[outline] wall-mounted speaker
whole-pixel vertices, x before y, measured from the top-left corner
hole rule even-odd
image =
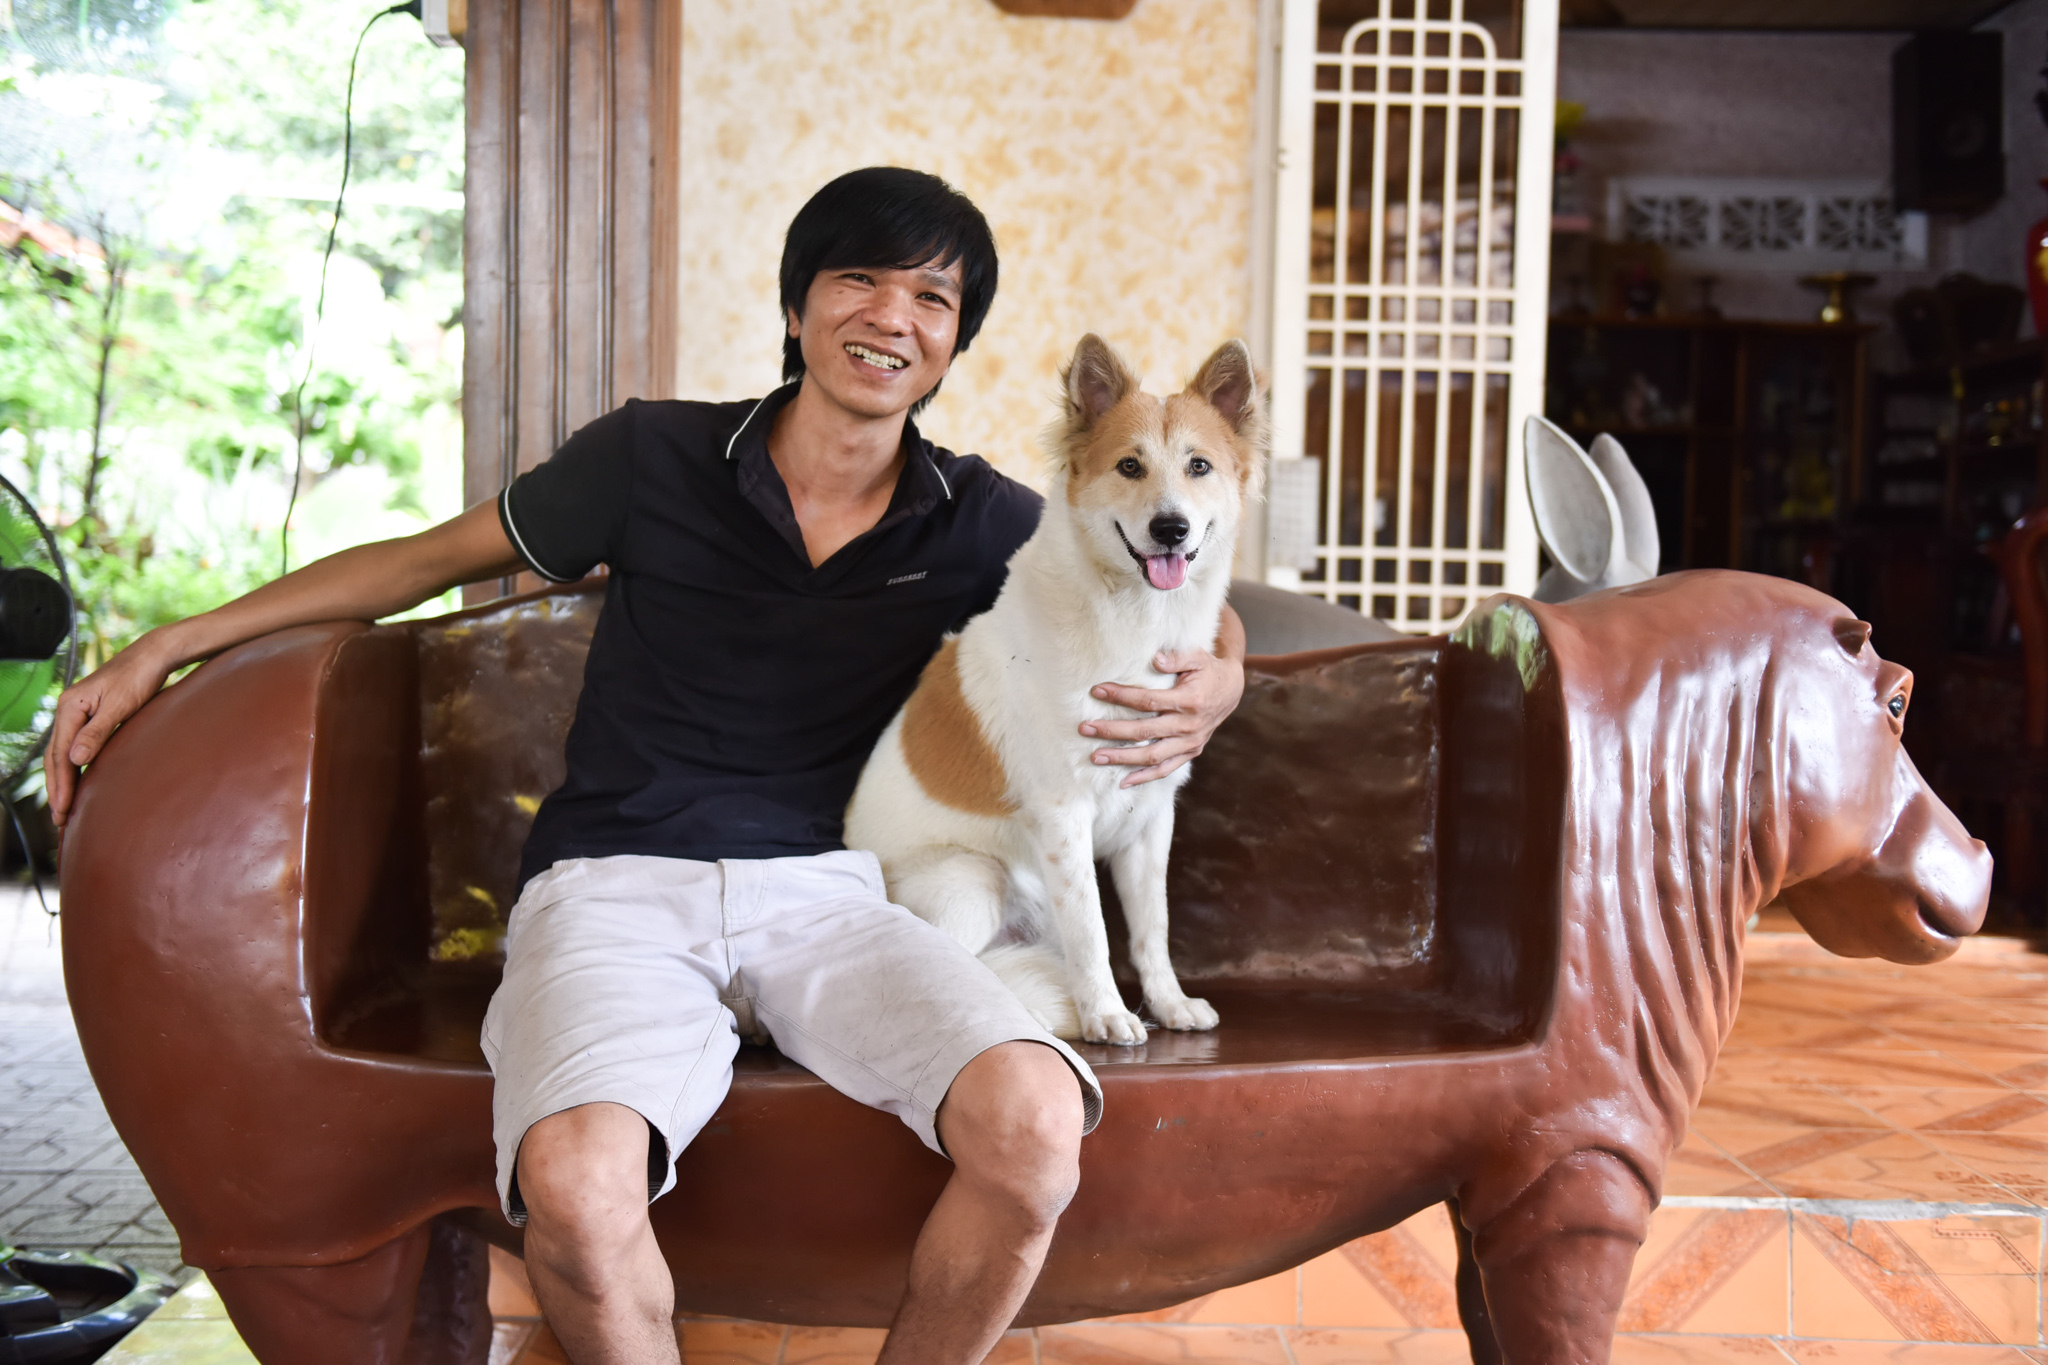
[[[2003,195],[2005,187],[2002,84],[2002,35],[1996,32],[1934,31],[1917,34],[1894,53],[1892,75],[1894,185],[1897,205],[1902,210],[1971,214],[1985,210]]]

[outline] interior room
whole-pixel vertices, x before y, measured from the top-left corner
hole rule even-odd
[[[1558,165],[1554,203],[1546,415],[1571,431],[1615,433],[1652,488],[1665,569],[1727,566],[1798,578],[1835,595],[1871,622],[1883,653],[1914,669],[1916,725],[1907,746],[1946,799],[1999,855],[1994,923],[2037,933],[2044,923],[2027,752],[2025,646],[2035,570],[2014,525],[2042,501],[2039,320],[2027,301],[2048,125],[2039,106],[2042,12],[2028,5],[1780,6],[1766,31],[1752,7],[1568,6],[1560,40]],[[1962,122],[1984,131],[1974,151],[1955,157],[1930,129],[1967,141]],[[1896,30],[1943,24],[1915,43]]]
[[[434,0],[342,16],[256,5],[270,53],[306,53],[194,96],[195,51],[237,51],[218,0],[0,4],[1,321],[47,348],[84,346],[64,409],[20,399],[32,349],[0,334],[0,514],[0,674],[30,699],[0,708],[0,781],[15,828],[0,892],[0,1359],[125,1365],[527,1365],[588,1360],[628,1316],[653,1322],[649,1360],[855,1365],[924,1354],[1004,1365],[2048,1364],[2048,0]],[[764,903],[758,868],[857,859],[862,894],[957,937],[1007,1007],[1025,951],[1073,1018],[984,1040],[1047,1064],[1091,1128],[1013,1308],[950,1356],[916,1335],[945,1207],[985,1168],[922,1085],[860,1103],[727,954],[701,1057],[733,1057],[715,1105],[634,1089],[619,1110],[640,1300],[582,1292],[520,1144],[594,1100],[497,1104],[521,948],[602,864],[682,864],[707,878],[721,945]],[[935,623],[879,710],[807,855],[618,841],[527,864],[617,707],[621,651],[668,658],[622,808],[660,808],[675,735],[705,735],[718,820],[763,822],[770,772],[699,702],[768,707],[785,655],[824,664],[835,558],[879,638],[925,610]],[[882,303],[849,304],[860,344],[808,351],[829,286],[920,309],[965,300],[972,246],[818,267],[795,309],[783,273],[819,188],[866,167],[915,167],[964,194],[1000,252],[1000,290],[936,392],[860,412],[888,478],[848,539],[817,555],[790,446],[845,356],[891,374],[921,362]],[[1091,781],[1102,705],[1043,734],[987,698],[1078,637],[1096,595],[1160,688],[1235,685],[1142,858],[1125,788],[1098,781],[1107,817],[1060,825],[1020,772]],[[50,192],[87,123],[119,114],[238,253],[271,251],[257,378],[187,388],[117,421],[120,377],[235,341],[203,284],[252,278]],[[214,607],[460,525],[490,548],[414,607],[274,614],[121,694],[104,680]],[[952,516],[992,485],[1045,519],[967,618],[920,599],[959,565],[881,562],[884,532]],[[925,862],[893,862],[844,819],[854,775],[900,753]],[[518,528],[551,469],[564,506],[619,493],[602,551],[560,574]],[[143,514],[199,504],[242,539],[190,552],[208,575],[160,587],[172,534]],[[1203,604],[1192,665],[1160,663],[1148,631],[1184,581]],[[1143,549],[1121,510],[1156,464],[1225,511],[1147,506]],[[634,1011],[612,990],[562,1066],[638,1043]],[[621,410],[661,435],[610,467],[563,462],[615,438]],[[1038,576],[1032,555],[1095,537],[1109,548],[1070,577]],[[712,580],[757,541],[782,577]],[[990,640],[1045,600],[1062,630]],[[157,280],[121,324],[118,279]],[[9,597],[35,566],[64,596]],[[683,960],[647,934],[635,970]],[[104,706],[121,727],[67,746]],[[1217,554],[1176,548],[1230,521]],[[29,600],[50,639],[18,647]]]

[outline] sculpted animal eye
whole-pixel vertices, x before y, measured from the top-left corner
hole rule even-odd
[[[1142,477],[1144,473],[1144,468],[1141,462],[1135,457],[1128,456],[1119,461],[1116,467],[1118,472],[1128,478],[1136,479]]]
[[[1903,692],[1893,696],[1887,704],[1887,709],[1894,720],[1901,719],[1906,706],[1906,698]]]
[[[1204,476],[1211,472],[1212,468],[1210,461],[1205,458],[1197,456],[1191,459],[1188,466],[1188,470],[1191,476],[1198,477]]]

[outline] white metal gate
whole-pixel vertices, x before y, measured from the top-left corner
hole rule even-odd
[[[1323,597],[1413,630],[1444,630],[1492,590],[1530,591],[1536,578],[1537,546],[1522,474],[1519,427],[1542,403],[1558,0],[1284,0],[1275,219],[1272,353],[1274,454],[1320,460],[1312,542],[1295,564],[1269,561],[1269,582]]]

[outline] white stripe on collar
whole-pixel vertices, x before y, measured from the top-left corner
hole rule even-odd
[[[757,401],[747,416],[729,439],[724,458],[729,461],[733,459],[737,441],[751,423],[754,417],[769,398],[783,390],[779,388]],[[950,485],[933,456],[926,450],[925,457],[939,481],[948,501],[954,500]],[[788,388],[787,383],[781,388]]]
[[[780,387],[763,398],[757,401],[747,416],[729,439],[725,454],[726,461],[733,459],[736,442],[768,399],[781,391]]]

